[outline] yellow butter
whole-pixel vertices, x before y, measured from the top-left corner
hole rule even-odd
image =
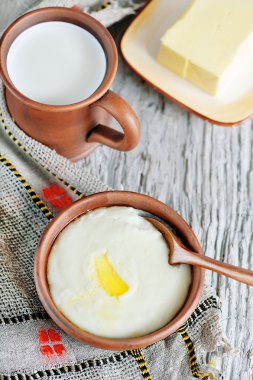
[[[118,297],[118,296],[122,295],[128,291],[128,286],[118,274],[110,262],[106,253],[96,258],[95,259],[95,264],[97,276],[100,287],[104,289],[109,296],[114,296]]]
[[[210,94],[214,95],[224,88],[237,76],[242,72],[247,61],[252,58],[253,44],[253,1],[249,0],[195,0],[177,22],[170,28],[166,32],[161,39],[161,46],[158,55],[158,61],[172,71],[184,78],[190,81]]]

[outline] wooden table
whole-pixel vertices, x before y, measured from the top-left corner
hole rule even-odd
[[[131,153],[121,153],[102,146],[87,159],[78,164],[87,167],[97,176],[114,188],[131,190],[145,193],[154,196],[167,203],[181,214],[192,227],[199,239],[207,255],[237,265],[253,268],[253,172],[252,121],[247,121],[243,125],[232,127],[215,126],[187,112],[160,95],[138,77],[120,60],[117,77],[114,83],[114,90],[130,102],[138,114],[142,124],[142,139],[140,145]],[[249,368],[250,357],[253,353],[253,289],[212,273],[207,273],[205,281],[215,287],[223,303],[222,318],[224,329],[232,345],[238,352],[232,357],[223,358],[221,365],[225,380],[249,380],[251,376]],[[0,5],[0,30],[19,14],[28,0],[1,0]],[[130,20],[126,20],[111,29],[117,40]]]

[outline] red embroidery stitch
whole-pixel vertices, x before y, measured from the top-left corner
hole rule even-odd
[[[65,189],[56,184],[52,184],[51,189],[54,194],[59,195],[64,194],[66,193]]]
[[[60,334],[53,329],[50,329],[47,331],[43,329],[41,330],[40,330],[38,335],[38,339],[40,343],[40,350],[43,355],[49,358],[53,356],[55,354],[58,356],[62,356],[65,352],[66,350],[61,340]],[[44,343],[49,343],[52,342],[52,347],[48,344],[45,345]],[[54,345],[55,342],[59,342],[55,344]]]
[[[53,356],[54,354],[54,352],[51,346],[47,345],[45,346],[41,346],[40,348],[41,352],[43,355],[48,357],[49,358]]]
[[[47,199],[51,199],[54,195],[50,188],[45,188],[42,190],[44,195]]]
[[[49,341],[47,332],[45,331],[47,330],[40,330],[38,338],[39,338],[39,342],[42,343],[47,343]]]
[[[61,199],[64,203],[66,205],[68,205],[72,203],[72,202],[71,198],[67,195],[63,195]]]
[[[57,355],[58,356],[62,356],[65,351],[65,348],[63,344],[56,344],[52,347],[54,347],[54,350]]]
[[[48,199],[51,204],[56,208],[63,208],[67,206],[72,203],[72,200],[64,188],[55,183],[54,183],[48,187],[43,188],[42,191],[45,198]]]
[[[52,205],[57,208],[63,208],[65,206],[63,201],[61,199],[55,198],[57,199],[52,199],[51,202]]]
[[[49,331],[48,329],[48,334],[51,341],[54,342],[61,342],[60,334],[55,331],[56,330],[51,329]]]

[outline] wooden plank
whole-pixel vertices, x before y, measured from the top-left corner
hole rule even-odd
[[[249,121],[240,126],[232,127],[221,127],[212,125],[183,110],[160,95],[129,70],[124,63],[120,60],[117,78],[114,84],[114,90],[130,102],[139,115],[142,125],[142,141],[134,151],[127,153],[114,152],[105,147],[101,147],[82,164],[90,168],[93,173],[114,188],[143,192],[158,198],[167,203],[180,213],[193,228],[208,256],[253,269],[253,222],[252,205],[253,201],[252,122]],[[249,368],[249,356],[253,346],[253,288],[244,285],[209,272],[206,276],[207,283],[215,287],[222,301],[222,322],[227,335],[236,352],[232,357],[224,357],[221,363],[221,367],[225,379],[239,380],[248,380],[252,374]],[[125,26],[124,22],[112,30],[118,38]]]

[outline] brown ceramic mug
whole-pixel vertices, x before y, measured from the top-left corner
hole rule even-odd
[[[145,347],[167,337],[183,325],[190,316],[196,307],[200,299],[203,290],[204,282],[204,270],[196,266],[192,266],[192,280],[188,295],[184,305],[175,317],[163,327],[149,334],[137,337],[120,339],[113,339],[97,336],[81,329],[72,323],[61,313],[52,300],[47,279],[47,264],[51,249],[56,239],[61,232],[67,225],[80,216],[88,212],[101,207],[120,206],[127,206],[135,208],[154,215],[169,224],[180,237],[186,246],[196,252],[202,254],[200,245],[195,235],[183,218],[168,206],[161,202],[151,197],[138,193],[123,191],[112,191],[99,193],[86,197],[76,202],[58,214],[49,224],[45,230],[41,238],[36,251],[34,267],[34,272],[36,288],[40,299],[47,312],[58,326],[63,329],[66,333],[81,341],[97,347],[115,350],[124,350]]]
[[[140,135],[140,126],[137,116],[127,102],[109,89],[116,74],[118,60],[117,51],[113,38],[105,27],[93,18],[79,11],[62,7],[48,7],[27,13],[19,18],[10,25],[1,38],[0,53],[0,75],[4,83],[7,106],[11,115],[19,127],[28,135],[55,150],[63,156],[76,160],[87,155],[95,148],[98,143],[104,144],[114,149],[125,151],[130,150],[137,145]],[[7,55],[11,45],[17,36],[25,30],[34,25],[50,21],[63,21],[77,25],[89,31],[100,43],[105,53],[107,66],[106,73],[100,86],[91,96],[77,103],[66,105],[49,105],[37,102],[27,97],[16,88],[9,77],[7,67]],[[123,133],[110,128],[108,122],[113,117],[122,127]]]

